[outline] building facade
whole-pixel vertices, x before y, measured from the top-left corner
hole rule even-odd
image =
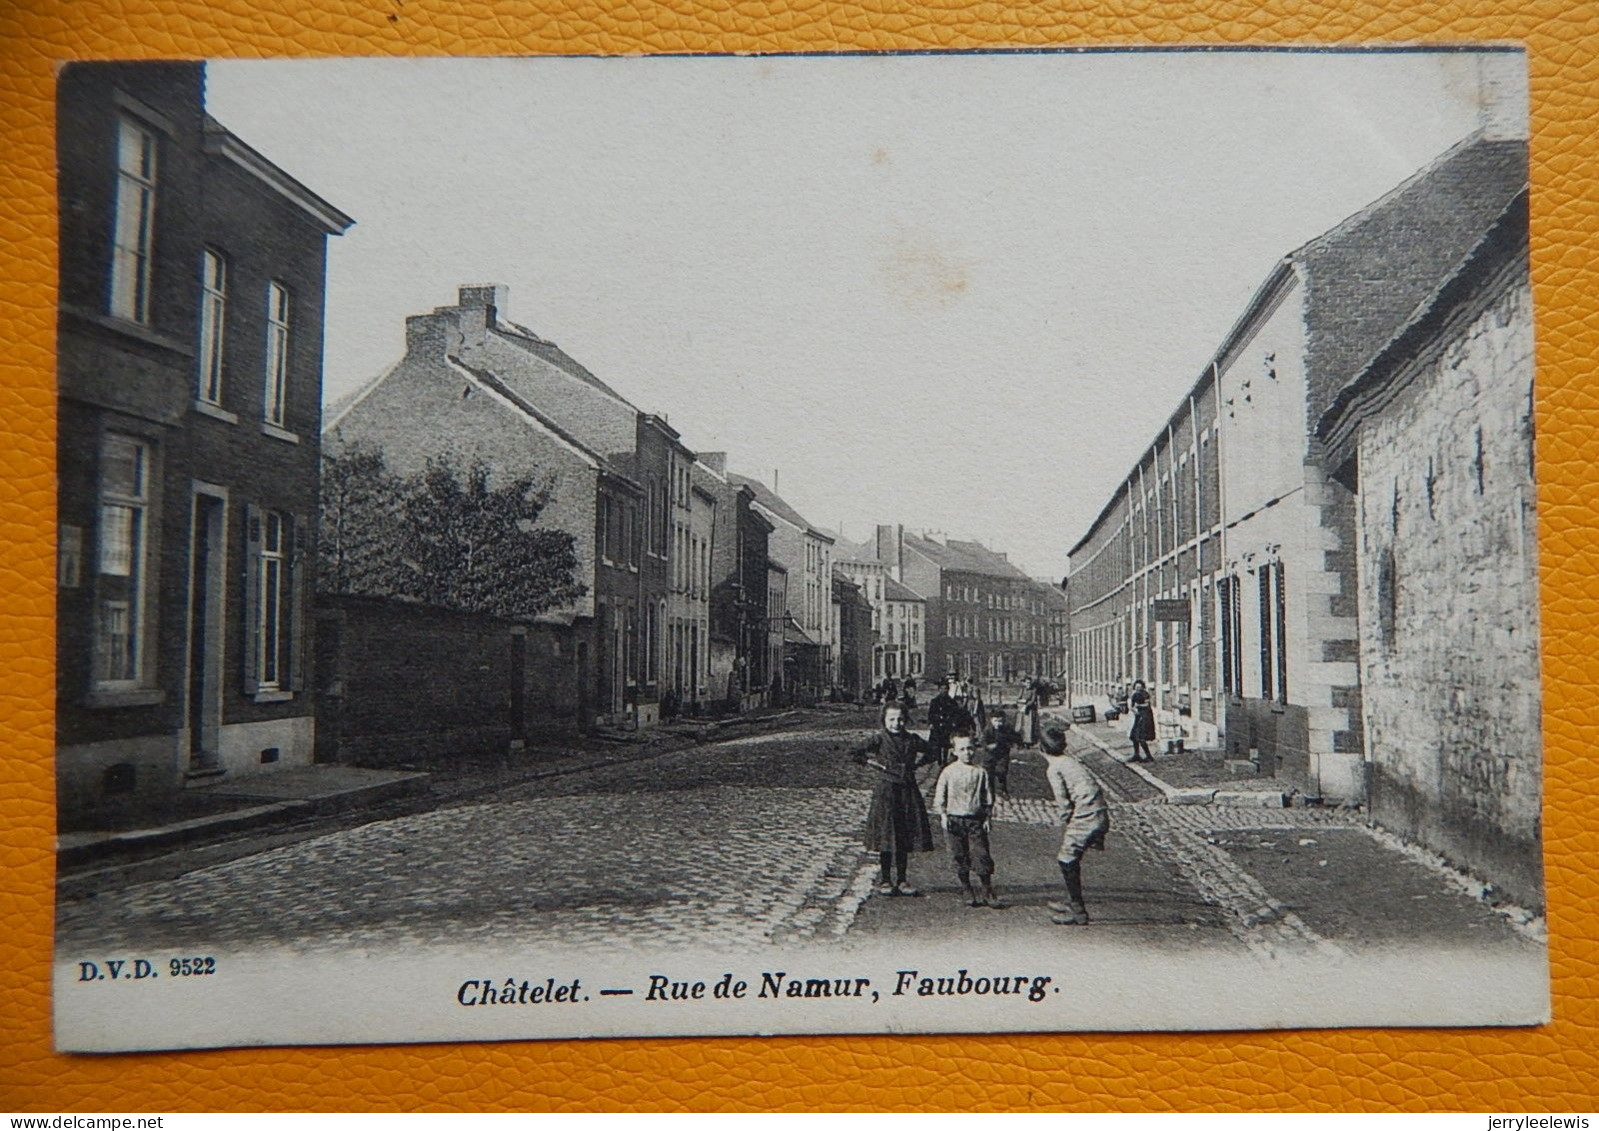
[[[1006,685],[1047,674],[1047,652],[1044,640],[1045,614],[1031,579],[1003,554],[976,542],[956,540],[933,534],[916,535],[895,527],[880,527],[877,540],[880,554],[887,554],[903,585],[924,598],[926,666],[938,679],[953,671],[981,686],[986,698],[995,702],[1009,695]]]
[[[787,569],[779,562],[768,559],[766,573],[768,615],[766,633],[767,655],[767,702],[771,707],[785,704],[788,700],[788,674],[785,662],[787,627],[789,623],[787,586],[788,582]]]
[[[545,617],[572,625],[575,698],[570,719],[583,726],[624,724],[631,720],[631,703],[637,687],[637,656],[647,494],[636,476],[630,449],[609,458],[551,418],[495,371],[463,359],[464,344],[485,332],[483,307],[464,304],[408,317],[405,326],[405,352],[399,362],[344,402],[329,407],[323,441],[333,451],[358,443],[380,449],[390,470],[403,476],[424,470],[428,460],[448,452],[464,460],[481,459],[503,475],[548,477],[552,495],[539,521],[572,535],[581,594],[569,603],[548,611]],[[620,445],[630,437],[631,421],[615,421],[609,441]]]
[[[831,618],[831,588],[834,536],[810,523],[772,489],[755,479],[729,472],[730,481],[753,491],[755,507],[773,527],[768,544],[768,555],[787,569],[787,612],[809,645],[817,650],[801,667],[815,694],[825,694],[832,685],[837,648]]]
[[[830,599],[832,610],[834,639],[839,643],[834,689],[844,698],[854,701],[864,700],[872,683],[872,667],[877,638],[873,625],[874,609],[860,586],[836,571],[832,579]]]
[[[870,546],[839,545],[833,564],[834,571],[859,586],[873,608],[873,627],[877,635],[872,662],[871,683],[876,684],[887,678],[921,677],[925,672],[925,600],[895,578],[888,562],[877,559],[875,540]]]
[[[1071,693],[1077,700],[1105,698],[1125,682],[1142,679],[1148,684],[1158,709],[1189,718],[1201,746],[1215,743],[1224,709],[1218,663],[1230,680],[1241,655],[1230,627],[1227,645],[1218,651],[1218,615],[1229,617],[1239,606],[1221,581],[1222,531],[1219,429],[1215,381],[1207,370],[1071,553],[1067,587],[1072,653],[1070,663]]]
[[[1330,402],[1450,271],[1526,180],[1526,143],[1474,134],[1376,202],[1282,259],[1264,282],[1174,415],[1071,552],[1069,592],[1075,695],[1097,697],[1121,679],[1145,679],[1162,711],[1201,744],[1221,743],[1235,756],[1256,758],[1309,797],[1358,798],[1364,795],[1364,729],[1357,624],[1356,499],[1330,472],[1312,428]]]
[[[1529,280],[1527,196],[1524,190],[1487,230],[1473,251],[1390,342],[1336,398],[1319,422],[1318,436],[1339,479],[1356,492],[1361,677],[1370,811],[1374,821],[1483,878],[1516,903],[1541,910],[1541,728],[1531,289]]]
[[[750,710],[766,704],[773,671],[768,643],[769,624],[768,541],[773,527],[753,506],[754,492],[727,479],[725,452],[699,453],[693,470],[695,488],[715,498],[710,535],[711,590],[710,607],[710,642],[707,657],[712,698],[721,701],[728,710]]]
[[[326,241],[353,221],[204,114],[204,67],[196,63],[95,64],[68,66],[58,84],[60,243],[58,358],[58,777],[62,820],[168,797],[186,786],[311,763],[314,749],[311,593],[315,556]]]

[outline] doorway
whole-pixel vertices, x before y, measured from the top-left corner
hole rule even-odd
[[[224,617],[226,496],[216,490],[197,487],[194,496],[191,557],[191,603],[189,621],[187,702],[189,745],[188,760],[190,774],[220,773],[221,689]]]

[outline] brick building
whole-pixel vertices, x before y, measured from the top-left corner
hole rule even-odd
[[[1058,687],[1064,689],[1069,684],[1069,617],[1066,597],[1062,588],[1049,580],[1035,578],[1035,593],[1043,611],[1043,622],[1040,627],[1046,651],[1046,678]]]
[[[1033,581],[1003,554],[973,541],[961,541],[931,534],[914,535],[897,526],[879,526],[876,541],[879,558],[888,562],[902,584],[925,599],[925,651],[927,668],[937,679],[954,670],[984,688],[985,698],[995,702],[1011,693],[1002,687],[1024,678],[1047,675],[1047,655],[1043,637],[1045,614]]]
[[[534,348],[517,329],[500,332],[491,288],[463,288],[460,304],[406,319],[406,349],[402,360],[345,401],[328,407],[325,442],[331,447],[360,442],[381,448],[390,469],[401,475],[419,472],[430,458],[449,451],[464,459],[480,458],[505,475],[549,476],[552,497],[540,521],[573,535],[581,595],[569,604],[549,611],[543,619],[572,626],[576,698],[561,721],[620,725],[632,722],[640,695],[640,643],[646,624],[643,579],[647,555],[660,556],[664,489],[651,494],[637,472],[638,416],[617,397],[574,391],[558,350],[546,343]],[[583,423],[584,438],[540,407],[551,402]],[[551,387],[566,397],[539,396]]]
[[[1526,143],[1478,135],[1468,138],[1371,205],[1283,258],[1269,275],[1168,422],[1070,554],[1069,593],[1075,694],[1099,696],[1118,678],[1147,680],[1159,710],[1186,719],[1190,735],[1201,745],[1219,741],[1239,757],[1253,753],[1306,794],[1342,798],[1362,797],[1364,740],[1358,655],[1354,495],[1329,474],[1313,426],[1330,402],[1461,259],[1526,180]]]
[[[1316,430],[1330,468],[1357,496],[1360,666],[1370,809],[1374,821],[1488,880],[1515,901],[1541,910],[1541,733],[1531,290],[1529,281],[1527,196],[1524,189],[1486,230],[1473,250],[1334,399]]]
[[[204,114],[202,63],[95,63],[66,67],[58,82],[59,302],[57,742],[61,814],[68,823],[93,810],[161,799],[216,778],[308,764],[314,755],[309,598],[315,553],[326,241],[353,221]]]

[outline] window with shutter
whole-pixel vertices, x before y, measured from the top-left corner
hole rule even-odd
[[[259,629],[260,621],[259,605],[261,561],[260,550],[264,524],[262,509],[252,504],[247,504],[245,510],[245,551],[242,558],[244,565],[242,610],[244,633],[242,686],[245,694],[254,696],[260,689],[259,655],[260,651]]]

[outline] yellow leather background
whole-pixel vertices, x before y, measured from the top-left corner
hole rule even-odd
[[[1573,0],[1409,4],[1364,0],[1328,4],[1273,0],[1014,4],[965,0],[493,0],[0,0],[0,256],[0,573],[4,612],[0,640],[0,1026],[0,1109],[56,1112],[303,1109],[1012,1107],[1594,1110],[1599,1100],[1599,883],[1590,864],[1599,844],[1595,812],[1599,603],[1599,390],[1592,371],[1599,349],[1599,5]],[[921,48],[1100,43],[1446,42],[1486,38],[1524,41],[1531,49],[1533,96],[1533,254],[1537,313],[1547,772],[1546,831],[1556,1022],[1543,1030],[1314,1032],[1249,1034],[601,1041],[338,1049],[277,1049],[105,1057],[63,1057],[51,1053],[48,989],[52,895],[53,334],[55,297],[52,72],[56,60],[99,57],[585,53]]]

